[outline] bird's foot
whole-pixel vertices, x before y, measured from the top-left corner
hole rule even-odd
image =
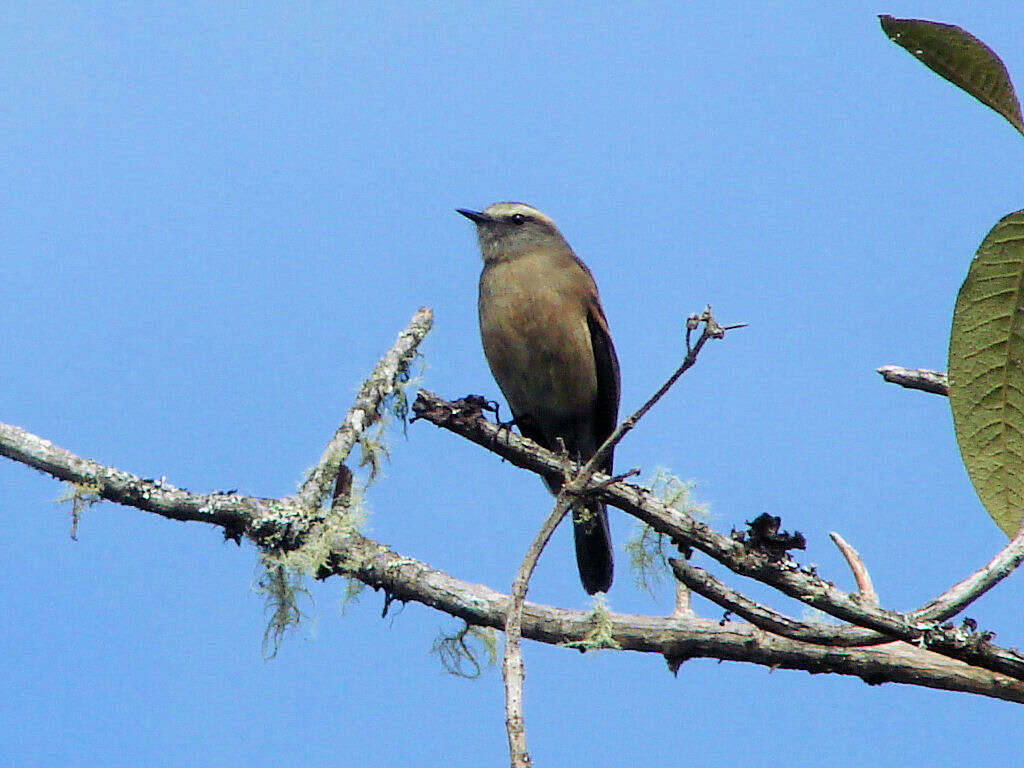
[[[503,431],[511,432],[511,428],[517,425],[518,421],[514,416],[510,419],[506,421],[501,420],[499,413],[499,404],[495,401],[490,401],[490,404],[493,405],[493,411],[497,428],[493,439],[495,443]]]

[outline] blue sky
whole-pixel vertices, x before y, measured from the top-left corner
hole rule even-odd
[[[886,607],[912,609],[979,566],[1006,541],[979,506],[959,461],[945,399],[884,385],[873,369],[886,362],[944,369],[951,308],[975,247],[998,218],[1021,207],[1021,138],[1006,123],[884,39],[876,13],[960,23],[995,49],[1024,84],[1024,27],[1017,2],[882,5],[855,2],[564,4],[560,3],[8,4],[0,11],[2,289],[0,305],[0,416],[82,455],[199,491],[233,488],[263,496],[291,493],[338,423],[363,377],[421,304],[436,311],[421,383],[442,396],[498,395],[480,351],[474,308],[479,261],[471,226],[452,209],[520,199],[550,214],[595,273],[622,364],[624,409],[639,405],[679,362],[682,319],[710,302],[721,320],[751,324],[717,344],[617,450],[618,468],[668,469],[693,481],[723,531],[767,510],[809,537],[804,559],[846,588],[853,586],[826,533],[837,529],[863,553]],[[382,595],[368,592],[342,616],[340,580],[313,586],[312,622],[288,638],[274,661],[260,656],[264,618],[252,547],[224,544],[218,531],[105,504],[88,510],[73,543],[58,484],[21,466],[0,461],[1,616],[0,754],[17,766],[365,765],[500,765],[506,761],[499,672],[469,682],[446,675],[428,648],[455,620],[411,604],[381,620]],[[960,694],[694,660],[673,677],[656,656],[575,652],[527,643],[526,712],[535,764],[617,766],[640,764],[854,766],[915,758],[936,766],[1006,762],[1020,753],[1020,708]],[[551,501],[539,482],[467,443],[423,423],[389,432],[393,461],[368,494],[368,534],[452,574],[504,590]],[[546,551],[530,596],[563,607],[586,607],[565,530]],[[1024,644],[1019,573],[968,611],[1006,647]],[[622,549],[633,522],[612,512],[620,566],[609,601],[617,612],[667,613],[668,589],[654,599],[631,586]]]

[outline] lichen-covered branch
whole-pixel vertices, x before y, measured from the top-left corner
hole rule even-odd
[[[402,384],[408,377],[408,366],[417,353],[420,343],[432,327],[433,316],[431,308],[422,307],[415,314],[408,325],[399,335],[394,345],[379,362],[361,387],[348,413],[295,497],[298,504],[310,509],[319,509],[335,484],[339,470],[362,433],[379,420],[382,406],[387,399],[397,394]]]
[[[657,653],[677,663],[690,658],[709,658],[750,662],[768,667],[853,675],[872,683],[897,682],[964,692],[1024,703],[1024,683],[948,659],[928,651],[898,643],[868,648],[827,648],[776,637],[745,623],[724,623],[693,618],[614,615],[609,616],[611,637],[622,650]],[[276,499],[232,495],[188,493],[163,482],[150,481],[86,460],[15,427],[0,424],[0,453],[65,481],[99,485],[103,498],[173,519],[203,522],[220,526],[231,535],[247,531],[252,537],[281,535],[295,509]],[[351,576],[399,601],[414,601],[477,625],[499,629],[504,628],[509,597],[484,586],[468,583],[396,552],[351,530],[332,539],[329,560],[320,574],[323,578],[337,574]],[[522,637],[551,644],[583,643],[594,628],[593,614],[526,603],[523,613]]]
[[[787,638],[817,645],[847,647],[884,644],[891,641],[880,633],[865,629],[835,626],[817,622],[803,622],[784,615],[730,588],[710,573],[683,560],[670,558],[669,562],[676,578],[687,587],[731,613],[735,614],[763,630]],[[849,629],[860,629],[858,638],[853,636]]]
[[[742,661],[762,666],[858,676],[870,683],[896,682],[964,692],[1024,703],[1024,682],[899,641],[868,647],[830,647],[781,637],[746,623],[709,621],[684,613],[667,617],[608,614],[600,618],[610,643],[622,650],[661,654],[675,667],[692,657]],[[229,493],[196,494],[161,480],[145,479],[76,455],[18,427],[0,424],[0,454],[64,481],[86,487],[101,498],[172,519],[217,525],[231,538],[247,537],[262,547],[280,546],[294,537],[300,546],[308,511],[293,497],[275,499]],[[482,627],[504,628],[510,597],[481,585],[465,582],[368,539],[349,526],[325,531],[327,555],[318,575],[323,578],[337,574],[356,579],[400,601],[414,601]],[[687,546],[716,552],[748,576],[770,570],[776,580],[780,569],[790,574],[789,590],[802,590],[855,613],[851,595],[820,591],[830,586],[791,563],[771,565],[762,555],[661,503],[642,489],[596,474],[591,481],[607,501],[630,511]],[[421,416],[449,426],[459,421],[466,435],[536,473],[559,475],[563,470],[561,459],[489,423],[467,404],[448,403],[424,392],[415,407]],[[1019,536],[981,570],[912,614],[880,613],[883,619],[921,620],[928,626],[910,626],[910,638],[935,648],[956,638],[934,624],[959,610],[1013,569],[1024,555],[1024,543]],[[595,614],[524,603],[521,636],[543,643],[584,645],[597,627]],[[1014,658],[1012,653],[975,639],[974,643],[1001,658]],[[861,631],[856,627],[836,627],[837,631]]]
[[[231,494],[197,494],[178,488],[163,480],[144,479],[126,472],[80,457],[44,439],[15,426],[0,423],[0,455],[34,468],[62,481],[94,487],[97,495],[104,499],[177,520],[203,522],[221,526],[232,532],[244,532],[254,517],[258,517],[278,504],[275,500]]]
[[[864,648],[832,648],[791,640],[767,633],[750,624],[675,616],[664,617],[612,614],[608,616],[610,639],[620,650],[661,654],[675,666],[689,659],[702,658],[748,662],[768,667],[857,676],[871,684],[897,682],[965,692],[1024,703],[1024,683],[900,642]],[[385,592],[392,599],[418,602],[479,626],[503,629],[510,597],[482,585],[465,582],[354,533],[336,543],[335,552],[339,562],[346,561],[352,570],[337,570]],[[522,636],[540,642],[561,645],[584,644],[596,628],[593,612],[563,609],[526,602],[523,613]]]

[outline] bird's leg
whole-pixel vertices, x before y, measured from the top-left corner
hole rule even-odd
[[[467,411],[471,414],[481,416],[485,413],[493,413],[498,430],[491,438],[491,450],[495,447],[502,430],[510,430],[512,426],[518,424],[515,417],[508,421],[502,421],[500,417],[500,404],[494,400],[488,400],[481,396],[470,394],[453,402],[460,408]]]
[[[495,419],[498,428],[494,436],[494,442],[496,443],[503,430],[510,432],[512,427],[518,424],[518,419],[514,416],[506,422],[502,420],[499,413],[500,405],[497,401],[488,401],[488,406],[487,410],[493,412]]]
[[[485,412],[490,412],[497,413],[497,403],[494,401],[490,401],[479,395],[469,394],[452,402],[462,411],[463,410],[473,415],[481,415]]]

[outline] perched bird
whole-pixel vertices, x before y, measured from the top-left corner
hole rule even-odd
[[[620,377],[618,361],[592,274],[570,247],[550,218],[526,204],[500,201],[481,211],[456,209],[475,223],[484,264],[479,285],[479,320],[484,352],[493,375],[508,403],[522,434],[548,449],[558,451],[560,437],[573,460],[587,462],[617,425],[620,390]],[[613,576],[613,556],[605,504],[595,499],[573,513],[575,546],[581,582],[589,594],[609,591]],[[611,451],[602,461],[601,470],[611,475],[613,459]],[[562,483],[546,479],[549,489],[556,494]]]

